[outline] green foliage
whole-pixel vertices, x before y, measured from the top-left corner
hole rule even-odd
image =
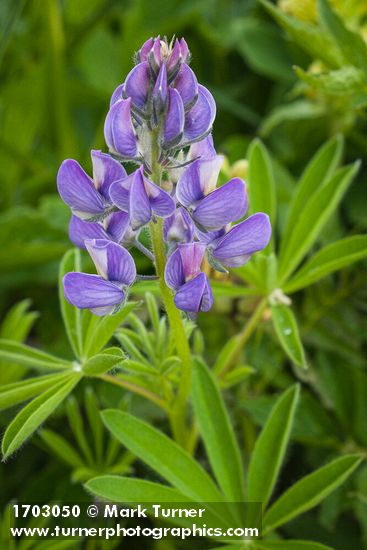
[[[96,355],[87,360],[83,365],[83,372],[87,375],[92,376],[96,376],[104,373],[120,365],[125,360],[125,356],[120,348],[116,347],[112,347],[104,350],[103,352]]]
[[[36,398],[23,408],[13,420],[10,424],[5,432],[2,442],[2,452],[5,460],[19,448],[29,436],[31,436],[35,430],[37,430],[44,420],[51,414],[73,389],[80,379],[81,375],[76,373],[71,373],[65,380],[56,384]]]
[[[328,245],[316,253],[297,273],[285,287],[285,292],[295,292],[336,271],[346,266],[367,256],[367,237],[363,235],[358,235],[349,237]]]
[[[4,318],[0,326],[0,338],[3,339],[19,342],[23,342],[28,335],[33,325],[38,317],[38,312],[28,311],[30,304],[30,300],[24,300],[16,304],[10,309]],[[7,360],[3,363],[0,359],[0,383],[5,385],[17,381],[23,374],[26,368],[21,365],[13,363],[11,370],[6,368],[7,366]]]
[[[276,208],[275,183],[274,176],[269,155],[265,147],[259,140],[255,140],[251,145],[248,152],[249,168],[249,172],[248,176],[250,189],[249,192],[249,200],[251,207],[251,212],[255,213],[260,211],[268,214],[272,224],[275,224]]]
[[[296,365],[306,368],[307,366],[303,346],[300,337],[297,323],[293,313],[290,307],[286,305],[275,303],[271,308],[274,327],[279,341],[287,354]]]
[[[86,488],[93,493],[104,500],[123,503],[130,502],[185,502],[191,502],[188,497],[176,490],[160,484],[140,479],[128,478],[117,476],[102,476],[104,477],[95,478],[91,480],[86,484]]]
[[[298,266],[311,251],[316,242],[320,240],[322,230],[335,213],[345,193],[355,177],[359,167],[359,162],[338,169],[343,149],[343,142],[341,136],[333,138],[320,148],[311,160],[302,174],[292,193],[288,210],[286,225],[282,228],[280,239],[269,256],[266,251],[259,254],[249,263],[234,272],[259,295],[266,297],[270,303],[275,334],[288,357],[298,366],[306,367],[305,352],[296,317],[292,309],[289,305],[290,301],[284,293],[292,293],[311,284],[343,267],[365,257],[366,253],[364,236],[355,235],[328,245],[309,258],[307,262],[297,271]],[[249,147],[249,164],[250,200],[257,206],[253,209],[268,212],[273,220],[273,240],[276,227],[275,219],[276,201],[274,190],[276,180],[274,166],[266,149],[258,140]],[[232,348],[237,354],[237,345],[234,337],[225,347],[224,356],[219,358],[215,370],[220,372],[222,362],[231,362]]]
[[[87,489],[102,499],[120,502],[149,502],[156,501],[187,502],[189,498],[194,502],[206,502],[210,511],[210,502],[225,500],[261,499],[265,508],[279,475],[290,434],[299,391],[297,385],[284,393],[274,407],[256,444],[248,474],[248,493],[242,493],[244,488],[242,468],[238,468],[239,452],[228,421],[228,414],[217,389],[206,366],[198,362],[195,370],[193,400],[199,426],[214,473],[223,491],[222,496],[200,465],[181,448],[166,436],[138,418],[118,410],[107,410],[102,413],[103,422],[115,437],[133,453],[172,485],[173,489],[167,486],[132,478],[104,476],[94,478],[85,485]],[[361,462],[362,458],[358,455],[347,455],[333,461],[297,482],[273,503],[264,515],[264,530],[266,534],[288,521],[314,507],[348,478]],[[312,547],[311,543],[300,541],[300,548]],[[224,458],[232,465],[228,468],[224,467]],[[266,540],[257,547],[267,547]],[[222,521],[228,513],[223,509]],[[290,548],[294,547],[295,542],[289,541]],[[214,518],[218,525],[219,517]]]
[[[360,28],[356,28],[355,20],[353,31],[343,17],[335,11],[329,0],[317,0],[317,24],[303,21],[299,18],[292,17],[266,0],[260,0],[264,7],[287,33],[291,39],[315,61],[305,70],[296,66],[295,71],[298,77],[310,88],[315,92],[315,96],[306,102],[310,105],[317,103],[325,116],[344,117],[343,126],[347,127],[354,123],[356,116],[350,117],[348,112],[366,107],[367,48],[363,35],[363,11],[359,5],[351,6],[349,17],[357,19]],[[296,95],[303,87],[295,87]],[[325,100],[331,98],[331,104],[325,104]],[[339,10],[342,6],[335,5]]]
[[[81,271],[81,264],[80,253],[78,249],[72,249],[66,253],[60,265],[59,282],[59,297],[63,321],[71,347],[77,359],[81,358],[83,352],[82,347],[82,311],[74,307],[65,300],[63,293],[64,292],[63,288],[62,279],[67,272],[74,271]]]
[[[358,455],[347,455],[335,460],[302,479],[285,492],[270,508],[266,513],[264,517],[264,528],[265,532],[269,531],[281,525],[318,504],[338,486],[345,481],[350,474],[356,469],[361,462],[362,458]]]
[[[257,440],[254,450],[249,468],[248,477],[248,497],[249,501],[262,502],[264,509],[271,496],[283,462],[292,427],[294,414],[299,398],[299,386],[294,386],[285,392],[281,399],[276,404],[269,418],[263,431]]]
[[[42,351],[35,349],[23,344],[9,340],[0,340],[0,356],[2,360],[17,364],[42,370],[63,370],[72,368],[72,364],[68,361],[61,359]]]
[[[321,23],[333,38],[336,46],[341,52],[344,59],[344,63],[349,63],[358,67],[367,73],[367,48],[366,44],[360,35],[355,32],[350,31],[342,20],[332,9],[328,1],[329,0],[318,0],[318,9],[320,16]]]
[[[243,489],[243,467],[239,451],[225,406],[218,387],[205,364],[196,362],[193,374],[193,395],[194,409],[210,463],[218,483],[228,500],[238,502],[242,501],[244,496]]]
[[[144,461],[183,494],[192,499],[205,502],[216,501],[220,502],[223,498],[213,482],[199,464],[186,452],[169,438],[148,424],[124,412],[115,410],[107,410],[102,413],[102,418],[105,425],[120,442],[138,457]]]
[[[14,500],[12,502],[6,505],[0,518],[0,543],[2,547],[11,550],[22,550],[22,548],[26,548],[30,550],[49,550],[52,548],[56,550],[74,549],[79,550],[81,547],[79,542],[75,540],[61,540],[57,541],[29,539],[27,540],[16,541],[9,536],[10,528],[13,528],[17,526],[13,510]],[[44,517],[41,515],[38,517],[31,517],[24,526],[28,528],[47,528],[47,526],[51,526],[52,517]]]
[[[336,49],[332,38],[329,33],[315,27],[314,25],[298,20],[283,13],[275,6],[266,0],[259,0],[266,9],[287,32],[290,36],[297,44],[302,45],[311,56],[316,58],[320,58],[326,63],[333,67],[337,67],[342,60],[340,52]]]
[[[0,390],[0,409],[8,408],[23,402],[41,393],[51,387],[54,387],[60,381],[69,377],[69,373],[63,374],[53,374],[35,377],[36,378],[29,378],[24,381],[17,382],[12,384],[3,385]]]
[[[80,266],[80,252],[71,251],[66,254],[61,266],[59,285],[60,304],[66,332],[76,357],[74,362],[63,359],[13,340],[7,339],[0,340],[0,360],[41,371],[52,371],[53,373],[2,386],[0,390],[0,408],[8,408],[33,398],[15,417],[6,429],[2,443],[2,452],[5,460],[15,452],[40,426],[66,398],[80,381],[83,376],[96,377],[119,366],[126,358],[120,347],[107,348],[98,353],[112,337],[116,329],[135,306],[131,304],[117,315],[117,319],[109,323],[102,319],[91,321],[92,315],[87,312],[82,313],[68,304],[63,296],[62,277],[67,270],[77,270]],[[83,433],[82,422],[75,403],[73,417],[79,420],[78,424],[71,423],[87,458],[91,458]],[[20,329],[19,335],[26,331],[32,318],[27,317]],[[22,322],[23,306],[11,313]],[[83,322],[88,320],[86,338],[83,337]],[[8,316],[7,322],[10,327],[13,319]],[[89,352],[85,360],[84,345]],[[90,403],[89,414],[92,411]],[[91,356],[93,350],[97,351]],[[89,329],[92,322],[92,330]]]
[[[100,415],[100,404],[96,395],[91,386],[87,386],[84,395],[84,411],[80,410],[78,402],[73,396],[69,397],[66,404],[66,410],[70,428],[73,434],[74,439],[72,443],[56,432],[49,429],[43,429],[38,433],[49,452],[71,468],[71,478],[74,483],[84,482],[97,475],[110,474],[123,474],[129,472],[130,466],[134,459],[131,453],[120,450],[118,442],[110,433],[106,434]],[[86,415],[86,419],[83,418],[83,411]]]
[[[292,235],[295,226],[307,203],[320,187],[321,187],[334,175],[336,170],[340,163],[343,152],[343,138],[339,135],[325,143],[316,153],[309,162],[304,171],[293,193],[290,203],[287,218],[287,223],[284,230],[284,236],[282,241],[284,247]]]
[[[294,226],[288,243],[280,250],[279,275],[282,281],[291,274],[316,240],[326,223],[337,207],[348,187],[351,183],[359,167],[359,163],[357,161],[355,164],[339,169],[333,177],[320,187],[311,196],[304,206],[302,213]]]

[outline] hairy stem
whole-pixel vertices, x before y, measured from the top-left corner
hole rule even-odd
[[[136,248],[141,252],[148,258],[152,261],[154,261],[154,256],[151,251],[146,248],[141,242],[136,239],[133,244],[134,244],[135,248]]]

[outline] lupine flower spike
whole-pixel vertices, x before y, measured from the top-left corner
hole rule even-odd
[[[236,177],[217,188],[217,182],[223,159],[215,150],[211,132],[216,113],[215,101],[210,92],[200,84],[189,65],[191,56],[185,39],[170,41],[158,37],[148,39],[136,54],[134,67],[112,95],[104,127],[105,138],[109,154],[92,150],[93,177],[89,176],[75,160],[68,159],[61,164],[57,179],[59,193],[72,212],[69,230],[70,239],[75,245],[88,251],[99,274],[69,273],[64,277],[65,296],[70,303],[80,308],[87,308],[97,315],[106,315],[116,312],[123,305],[130,287],[138,277],[133,258],[126,248],[136,247],[155,262],[152,252],[144,247],[139,238],[143,227],[155,225],[160,217],[166,257],[165,283],[173,292],[175,306],[191,315],[212,308],[213,298],[208,277],[201,269],[205,254],[213,267],[220,271],[244,265],[254,253],[264,249],[270,240],[271,230],[268,215],[259,212],[243,220],[249,205],[245,182]],[[163,181],[155,181],[153,166],[159,165]],[[122,165],[124,161],[136,164],[128,174]]]

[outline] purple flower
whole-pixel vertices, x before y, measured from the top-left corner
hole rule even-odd
[[[205,239],[208,244],[207,248],[209,259],[213,258],[221,264],[227,267],[239,267],[245,264],[250,258],[252,254],[264,249],[269,243],[271,236],[271,227],[268,215],[260,212],[252,215],[242,222],[234,226],[227,232],[223,235],[218,234],[206,234]],[[208,235],[211,235],[212,240],[208,243]]]
[[[98,275],[75,272],[67,273],[63,279],[65,297],[69,303],[81,309],[89,309],[96,315],[105,315],[117,312],[126,299],[126,289],[132,285],[136,277],[136,270],[133,258],[128,251],[118,244],[104,239],[86,240],[85,245],[96,267]]]
[[[186,111],[190,110],[190,109],[195,103],[198,97],[199,91],[198,87],[198,83],[195,75],[191,68],[185,63],[181,67],[174,81],[174,88],[178,91],[180,95]]]
[[[113,92],[104,127],[105,138],[110,154],[92,150],[93,178],[89,177],[74,159],[63,161],[58,173],[57,182],[59,193],[72,212],[69,228],[70,239],[78,247],[87,249],[99,274],[69,273],[64,277],[65,296],[70,303],[80,308],[87,308],[99,316],[116,312],[124,302],[127,290],[137,277],[133,259],[124,247],[134,246],[154,262],[154,254],[138,240],[142,227],[163,217],[163,237],[167,259],[164,277],[167,285],[175,292],[174,301],[178,308],[191,314],[209,310],[214,302],[207,275],[200,270],[205,252],[211,265],[220,271],[226,271],[225,267],[237,267],[244,264],[252,254],[266,247],[270,239],[271,229],[268,216],[258,213],[235,225],[246,213],[248,200],[244,181],[236,177],[217,188],[217,182],[223,159],[215,150],[210,132],[216,115],[215,101],[209,90],[200,84],[189,65],[190,53],[184,39],[168,41],[159,37],[147,39],[135,56],[135,65],[121,84]],[[114,156],[121,160],[132,161],[139,167],[128,175]],[[164,176],[157,181],[151,181],[146,174],[157,174],[156,166]],[[152,240],[159,236],[152,232]]]
[[[148,55],[152,48],[154,44],[154,37],[153,39],[152,37],[145,41],[144,43],[138,52],[137,51],[136,58],[137,62],[147,61],[148,59]]]
[[[200,141],[192,143],[185,154],[182,150],[176,157],[175,162],[176,167],[170,169],[170,179],[175,185],[189,165],[194,161],[199,159],[204,160],[212,159],[217,156],[216,152],[214,148],[212,135],[210,134]]]
[[[120,209],[129,213],[131,226],[135,230],[151,221],[153,215],[161,217],[167,217],[171,215],[175,209],[175,202],[168,193],[145,177],[143,167],[141,167],[125,178],[113,183],[110,189],[110,197],[114,204]]]
[[[151,76],[149,64],[146,62],[142,62],[134,67],[127,76],[124,84],[122,88],[122,93],[123,97],[131,99],[133,106],[140,111],[144,111],[148,98],[151,81]]]
[[[169,43],[165,37],[162,41],[159,36],[156,39],[150,38],[142,46],[137,55],[137,61],[140,62],[148,61],[153,72],[157,73],[162,65],[162,64],[166,64],[169,78],[171,80],[175,77],[182,63],[189,61],[190,55],[186,41],[182,38],[181,40],[175,39],[174,43]]]
[[[127,99],[119,99],[113,103],[108,113],[105,121],[104,130],[105,139],[110,151],[115,154],[127,159],[136,159],[138,155],[138,144],[131,116],[131,98]]]
[[[211,159],[217,155],[214,146],[213,142],[213,138],[211,134],[210,134],[203,139],[194,143],[190,146],[187,158],[189,160],[196,160],[197,158],[204,159]]]
[[[101,151],[92,150],[91,155],[93,167],[93,179],[88,176],[76,160],[70,159],[64,160],[59,169],[57,177],[57,183],[58,191],[61,197],[66,204],[71,207],[73,213],[80,218],[87,219],[102,218],[111,207],[109,195],[109,188],[113,182],[126,176],[126,172],[120,163]]]
[[[192,108],[186,113],[185,120],[184,143],[187,144],[203,139],[211,130],[216,114],[216,105],[213,97],[209,91],[203,86],[199,85],[198,88],[198,96],[196,101]]]
[[[236,221],[245,215],[247,208],[248,202],[245,184],[240,178],[233,178],[221,187],[215,189],[216,182],[222,162],[223,158],[218,156],[207,159],[199,159],[191,163],[182,174],[177,184],[176,193],[178,201],[189,210],[194,221],[199,227],[210,231],[219,229],[231,222]]]
[[[194,161],[183,171],[177,185],[177,197],[180,203],[187,207],[189,207],[201,200],[215,190],[221,166],[223,162],[223,156],[217,155],[210,158],[201,158]]]
[[[205,245],[201,243],[197,243],[179,244],[177,249],[169,256],[165,270],[165,280],[168,287],[176,291],[174,299],[176,307],[184,311],[191,313],[197,313],[200,311],[207,311],[212,307],[213,301],[213,297],[208,278],[200,269],[205,251]]]
[[[168,107],[163,126],[163,134],[161,140],[161,146],[165,149],[169,149],[179,144],[183,136],[185,123],[184,106],[179,93],[174,89],[170,88],[168,92]]]
[[[123,99],[123,93],[124,83],[123,83],[119,85],[118,85],[116,89],[114,91],[110,99],[110,109],[118,100]]]
[[[125,158],[138,158],[137,136],[152,128],[161,127],[160,145],[165,153],[172,149],[180,149],[204,138],[211,130],[216,114],[215,102],[209,91],[198,83],[194,73],[188,64],[190,57],[188,48],[184,39],[168,43],[166,38],[162,40],[158,37],[145,42],[136,57],[136,64],[127,76],[125,82],[117,87],[112,96],[105,127],[105,138],[111,152]],[[141,148],[144,149],[144,140]]]
[[[89,222],[72,215],[69,226],[69,237],[75,246],[81,248],[85,248],[85,240],[100,239],[111,240],[126,245],[128,245],[135,241],[138,232],[133,231],[130,225],[130,218],[128,213],[124,212],[116,212],[104,218],[103,222]]]
[[[193,240],[195,229],[194,225],[189,215],[184,208],[181,207],[176,209],[172,215],[164,220],[163,233],[164,240],[170,245],[174,246],[178,243],[188,243]]]

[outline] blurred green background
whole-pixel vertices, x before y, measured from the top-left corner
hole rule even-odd
[[[297,178],[320,144],[340,132],[345,134],[345,163],[362,158],[362,167],[339,209],[321,235],[323,244],[367,229],[367,200],[366,183],[367,133],[365,84],[352,88],[343,80],[341,91],[300,80],[292,67],[296,64],[312,74],[316,66],[327,64],[291,33],[286,36],[280,19],[276,20],[256,0],[2,0],[0,4],[0,160],[1,172],[0,215],[0,308],[3,315],[16,303],[30,297],[32,310],[42,313],[31,330],[31,342],[55,352],[64,349],[65,337],[60,326],[57,287],[58,265],[64,253],[70,246],[67,234],[69,211],[56,194],[56,173],[63,158],[74,158],[90,171],[90,148],[104,149],[103,126],[111,94],[130,69],[133,54],[150,35],[185,36],[192,53],[192,66],[199,80],[211,90],[219,107],[213,134],[218,150],[226,155],[230,164],[246,157],[248,144],[259,135],[272,155],[281,221]],[[365,265],[359,264],[298,294],[294,300],[304,341],[320,379],[305,380],[312,390],[303,400],[292,459],[285,475],[296,477],[348,443],[353,449],[367,446],[366,423],[367,386],[363,356],[367,346],[367,290]],[[281,351],[268,336],[261,333],[249,349],[249,362],[260,370],[250,393],[255,399],[244,404],[239,398],[231,402],[234,418],[239,410],[248,414],[246,422],[238,425],[250,452],[255,426],[262,423],[273,401],[273,391],[289,386],[294,377]],[[311,516],[312,526],[325,540],[342,548],[362,548],[366,537],[367,475],[363,469],[357,486],[343,490],[324,507],[317,526]],[[41,500],[47,492],[47,483],[58,475],[64,480],[69,480],[68,468],[48,459],[36,446],[30,446],[8,466],[1,466],[0,480],[4,485],[5,500],[35,491]],[[221,299],[213,313],[200,320],[210,357],[214,357],[233,330],[233,318],[243,321],[251,307],[251,301]],[[364,38],[367,10],[364,1],[332,2]],[[280,13],[291,14],[299,21],[317,26],[314,1],[279,1]],[[354,513],[345,517],[343,526],[327,539],[340,514],[351,507]],[[339,383],[331,399],[325,389],[335,376]],[[34,314],[24,326],[24,335],[36,319]],[[349,504],[349,493],[359,495],[353,505]],[[1,334],[9,337],[9,322]],[[296,529],[309,529],[310,524],[301,524]],[[347,13],[343,13],[343,4],[348,4]],[[336,447],[334,437],[342,442]]]

